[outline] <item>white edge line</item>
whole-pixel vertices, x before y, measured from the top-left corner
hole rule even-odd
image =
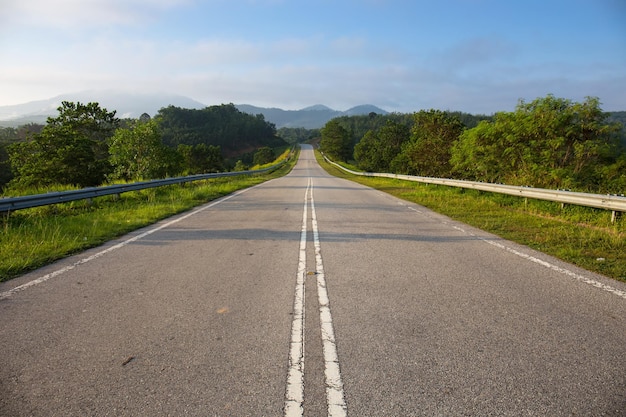
[[[458,226],[453,226],[453,228],[469,235],[476,237],[482,241],[506,251],[529,261],[573,278],[584,283],[613,294],[619,297],[626,299],[626,292],[617,289],[613,287],[595,280],[576,273],[570,270],[540,259],[528,254],[524,253],[502,244],[471,233]]]
[[[564,274],[579,281],[615,295],[624,299],[626,299],[626,292],[615,288],[611,286],[574,272],[568,269],[560,267],[549,262],[540,259],[528,254],[521,252],[503,244],[490,240],[467,231],[461,227],[452,225],[453,228],[471,236],[475,237],[486,243],[507,251],[522,258],[557,272]],[[420,214],[424,214],[423,212],[413,207],[406,205],[409,209]],[[443,224],[449,224],[448,222],[442,221]]]
[[[42,276],[38,278],[16,287],[10,290],[0,293],[0,300],[8,298],[17,293],[25,290],[33,286],[40,284],[69,271],[81,265],[98,258],[108,253],[121,248],[133,242],[143,238],[203,211],[230,199],[258,186],[247,188],[236,192],[230,195],[226,196],[192,211],[189,213],[147,231],[119,243],[85,258],[79,260],[70,265]]]

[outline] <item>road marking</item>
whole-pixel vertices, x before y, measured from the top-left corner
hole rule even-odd
[[[523,252],[517,250],[510,247],[486,238],[473,234],[458,226],[452,226],[453,228],[471,236],[478,238],[482,241],[506,251],[529,261],[573,278],[584,283],[595,287],[618,296],[619,297],[626,299],[626,292],[617,289],[608,285],[574,272],[568,269],[560,267],[552,263],[545,261]]]
[[[328,417],[345,417],[347,412],[338,358],[336,343],[325,278],[313,192],[312,178],[309,179],[305,194],[298,266],[294,303],[294,309],[290,344],[289,363],[284,411],[284,417],[302,417],[304,412],[304,369],[305,347],[305,286],[304,281],[306,275],[316,275],[322,341],[325,370],[325,386],[327,403]],[[315,251],[316,269],[314,274],[306,273],[306,246],[307,240],[308,206],[310,200],[313,237]]]
[[[304,283],[306,267],[306,252],[308,209],[308,198],[311,187],[311,178],[309,178],[308,184],[305,192],[299,252],[298,268],[297,273],[292,327],[290,344],[289,365],[285,398],[284,417],[299,417],[303,415],[304,387],[304,343],[305,299]]]
[[[79,266],[125,246],[181,221],[230,199],[258,186],[258,185],[234,193],[199,208],[189,213],[128,239],[92,255],[88,257],[79,260],[70,265],[42,276],[38,278],[16,287],[10,290],[0,293],[0,300],[8,298],[15,294],[33,286],[40,284],[74,269]]]
[[[323,265],[314,199],[313,194],[313,189],[311,188],[311,199],[312,225],[316,258],[317,285],[320,314],[321,332],[323,344],[323,352],[325,364],[325,376],[327,400],[328,412],[328,417],[343,417],[347,415],[347,408],[344,395],[342,379],[340,373],[339,363],[330,307],[327,291]]]
[[[515,255],[552,270],[563,274],[582,282],[613,294],[619,297],[626,299],[626,292],[620,290],[608,285],[574,272],[568,269],[560,267],[549,262],[545,261],[523,252],[521,252],[510,247],[486,238],[477,235],[455,225],[451,225],[451,227],[468,235],[475,237],[484,242],[509,252]],[[432,218],[434,217],[408,205],[409,209],[417,213],[426,215]],[[438,220],[445,225],[450,225],[449,222],[442,220]]]

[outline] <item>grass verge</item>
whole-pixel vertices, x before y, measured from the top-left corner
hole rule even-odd
[[[348,179],[383,191],[408,201],[416,203],[454,219],[540,251],[594,272],[622,281],[626,282],[626,219],[624,215],[615,223],[611,224],[611,215],[609,211],[571,205],[563,207],[558,203],[536,200],[527,200],[517,197],[485,192],[442,186],[417,183],[393,179],[352,175],[329,164],[316,152],[318,161],[323,168],[332,175]]]
[[[297,159],[297,155],[280,168],[270,173],[255,175],[219,178],[125,193],[118,198],[111,196],[99,197],[90,202],[86,200],[17,211],[0,219],[0,283],[64,257],[101,244],[124,234],[231,193],[287,174],[293,167]]]

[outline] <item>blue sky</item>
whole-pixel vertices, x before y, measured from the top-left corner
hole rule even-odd
[[[342,111],[359,104],[374,104],[389,111],[411,112],[430,108],[488,114],[513,110],[520,98],[528,101],[550,94],[580,102],[587,96],[599,97],[605,111],[626,110],[626,0],[611,0],[291,0],[0,0],[0,105],[17,104],[85,90],[113,89],[134,92],[160,92],[184,95],[208,105],[230,103],[296,109],[320,103]]]

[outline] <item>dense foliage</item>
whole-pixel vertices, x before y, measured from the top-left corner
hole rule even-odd
[[[451,160],[455,173],[461,177],[485,181],[550,188],[560,188],[607,191],[620,184],[602,174],[603,169],[615,163],[624,151],[619,145],[619,126],[605,123],[606,115],[601,110],[597,98],[588,98],[584,103],[575,103],[568,100],[548,96],[529,103],[521,101],[514,112],[496,114],[493,122],[482,122],[475,128],[464,131],[453,147]]]
[[[0,188],[5,184],[7,184],[13,177],[9,157],[8,146],[17,142],[24,141],[31,135],[40,132],[44,126],[36,124],[27,124],[17,128],[9,127],[0,127]]]
[[[253,161],[253,165],[262,165],[270,163],[275,160],[276,156],[273,149],[269,147],[262,147],[254,154]]]
[[[170,107],[162,109],[155,119],[144,113],[138,120],[116,118],[115,113],[102,108],[96,102],[87,104],[63,102],[57,117],[50,117],[44,127],[27,126],[17,129],[0,129],[0,185],[15,192],[35,187],[44,188],[53,185],[96,186],[110,180],[125,180],[130,181],[223,171],[228,168],[223,152],[228,156],[239,157],[252,163],[256,151],[258,160],[266,161],[274,152],[274,148],[284,148],[288,144],[276,135],[275,125],[265,121],[262,115],[254,116],[240,112],[232,104],[193,110]]]
[[[219,172],[224,171],[225,167],[220,147],[215,145],[207,145],[203,143],[192,145],[181,144],[177,146],[178,153],[182,156],[184,169],[183,172],[186,175],[202,173]]]
[[[626,112],[603,113],[597,98],[588,98],[581,104],[549,95],[528,103],[521,100],[513,112],[501,112],[491,116],[433,110],[424,110],[411,114],[371,114],[360,116],[342,116],[329,121],[323,129],[283,128],[278,131],[260,115],[243,114],[232,104],[208,107],[201,110],[184,109],[172,106],[161,109],[153,120],[146,113],[137,120],[116,118],[115,113],[100,108],[98,104],[63,103],[56,118],[49,118],[46,126],[30,125],[17,128],[0,128],[0,186],[10,185],[13,189],[54,184],[68,184],[81,186],[98,185],[106,180],[133,180],[221,171],[230,169],[241,170],[268,160],[277,149],[290,143],[320,141],[320,148],[335,160],[353,161],[363,170],[440,177],[446,177],[551,188],[560,188],[596,192],[622,193],[626,192],[626,130],[620,122],[626,121]]]
[[[283,127],[277,130],[277,135],[290,144],[304,143],[311,142],[320,136],[320,129],[308,129],[301,127],[294,128],[288,127]]]
[[[321,130],[321,134],[320,149],[330,157],[337,160],[346,161],[351,157],[353,145],[352,141],[352,137],[349,131],[342,126],[336,119],[332,119]]]
[[[190,145],[197,145],[203,143],[207,145],[219,146],[227,158],[246,152],[253,151],[264,146],[275,147],[286,146],[285,141],[277,137],[275,126],[265,120],[262,114],[254,116],[241,112],[232,104],[224,105],[207,107],[201,110],[193,109],[187,109],[171,106],[161,109],[157,115],[162,131],[163,143],[169,146],[176,147],[181,144]]]
[[[449,175],[451,169],[450,160],[450,152],[452,145],[464,128],[457,116],[437,110],[421,111],[414,114],[414,122],[409,140],[403,144],[399,161],[395,167],[396,171],[407,174],[435,177],[444,177]]]
[[[620,111],[618,112],[608,112],[606,122],[612,124],[618,124],[622,126],[622,132],[620,135],[622,145],[626,148],[626,111]]]
[[[355,145],[354,152],[354,158],[359,162],[359,166],[366,171],[377,172],[384,172],[395,171],[395,166],[398,162],[398,158],[401,154],[402,145],[408,141],[410,131],[407,125],[388,119],[385,125],[377,129],[367,131],[361,140]]]
[[[113,168],[110,178],[114,180],[120,179],[130,181],[135,181],[150,178],[161,178],[175,174],[180,171],[180,159],[173,150],[162,144],[159,124],[154,120],[136,121],[130,127],[118,129],[109,141],[110,162]]]
[[[115,111],[109,112],[95,103],[83,104],[79,103],[63,102],[56,118],[48,118],[47,124],[41,131],[26,140],[9,146],[9,158],[15,177],[13,181],[23,187],[36,186],[45,186],[53,184],[75,184],[83,187],[101,184],[111,169],[108,157],[107,141],[119,125],[119,120],[115,116]]]
[[[620,124],[612,121],[617,119],[622,113],[613,114],[611,119],[601,110],[598,98],[588,98],[581,104],[549,95],[528,103],[520,101],[514,112],[502,112],[490,117],[467,118],[464,114],[436,110],[422,111],[413,114],[411,120],[387,121],[385,126],[376,126],[373,120],[369,120],[372,127],[358,139],[353,154],[357,166],[366,171],[391,172],[426,176],[455,178],[549,188],[563,188],[594,192],[624,193],[626,189],[626,149],[625,132]],[[363,121],[355,118],[351,126],[364,126]]]

